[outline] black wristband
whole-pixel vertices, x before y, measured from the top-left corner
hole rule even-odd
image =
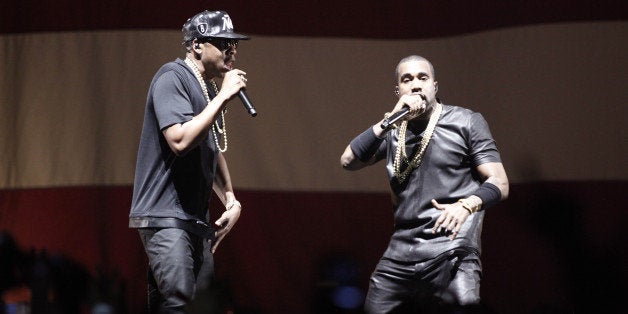
[[[490,207],[498,203],[501,199],[501,192],[498,187],[493,184],[488,182],[484,182],[472,195],[474,195],[478,197],[482,200],[482,204],[481,209],[485,209]]]
[[[367,162],[375,153],[384,139],[378,138],[375,134],[371,126],[367,129],[351,141],[350,146],[354,154],[359,160],[363,162]]]

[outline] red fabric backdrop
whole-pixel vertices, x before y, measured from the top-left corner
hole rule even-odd
[[[622,229],[627,217],[623,203],[623,193],[628,189],[628,182],[557,182],[513,185],[510,199],[488,210],[483,233],[483,262],[485,270],[482,282],[482,295],[487,306],[499,313],[529,313],[536,310],[576,308],[579,313],[591,305],[609,308],[620,303],[619,293],[625,290],[627,256],[624,249],[627,237]],[[239,191],[239,196],[246,209],[237,226],[223,243],[216,255],[218,276],[239,308],[258,313],[311,313],[318,293],[334,285],[324,274],[325,263],[335,259],[352,261],[355,265],[356,285],[364,291],[371,271],[384,249],[392,228],[392,219],[388,195],[379,193],[332,193]],[[7,230],[14,236],[23,250],[47,250],[50,255],[62,255],[78,262],[94,275],[97,270],[125,285],[124,301],[130,313],[142,313],[145,300],[145,258],[137,233],[126,226],[132,187],[88,187],[12,190],[0,191],[0,229]]]

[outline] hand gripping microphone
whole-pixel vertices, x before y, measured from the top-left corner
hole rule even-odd
[[[381,128],[383,129],[387,129],[401,119],[407,115],[410,111],[410,107],[406,105],[404,105],[401,110],[392,115],[385,119],[384,120],[381,124]],[[420,97],[421,97],[423,101],[427,101],[425,96],[421,94]]]
[[[249,99],[247,94],[244,88],[243,88],[238,91],[238,96],[246,109],[252,117],[256,117],[257,113],[253,105]]]
[[[392,115],[384,120],[381,124],[381,128],[383,129],[387,129],[405,116],[410,112],[410,108],[408,106],[404,106],[401,110]]]

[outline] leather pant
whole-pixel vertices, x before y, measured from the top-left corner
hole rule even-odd
[[[202,238],[181,229],[173,228],[147,228],[138,230],[149,261],[148,280],[148,313],[184,313],[185,307],[194,297],[197,292],[208,288],[214,274],[213,256],[210,249],[210,243]]]
[[[466,307],[480,305],[480,295],[481,264],[479,257],[473,253],[459,253],[449,252],[433,259],[421,262],[404,262],[396,261],[383,257],[372,274],[364,308],[366,313],[445,313]]]

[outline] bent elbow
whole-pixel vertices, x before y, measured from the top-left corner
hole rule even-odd
[[[346,153],[342,155],[340,159],[340,163],[343,169],[346,170],[355,170],[354,163],[355,159],[353,156]]]
[[[352,159],[348,160],[347,159],[343,160],[341,158],[341,165],[344,170],[353,171],[359,170],[368,165],[356,159]]]
[[[345,170],[350,170],[349,167],[349,163],[345,158],[341,157],[340,162],[341,167]]]
[[[507,199],[508,199],[509,195],[509,185],[508,181],[501,183],[501,200],[503,201]]]
[[[509,192],[507,188],[503,194],[502,192],[502,201],[507,200],[509,196]]]
[[[340,163],[343,169],[346,170],[356,170],[355,163],[356,165],[356,159],[357,159],[350,147],[351,146],[347,146],[342,154],[340,158]]]
[[[182,157],[186,155],[189,152],[190,148],[188,145],[185,145],[181,142],[168,142],[169,146],[172,152],[178,157]]]

